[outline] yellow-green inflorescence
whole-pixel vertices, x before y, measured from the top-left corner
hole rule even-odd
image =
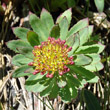
[[[46,77],[52,78],[53,77],[55,73],[59,73],[59,75],[63,75],[63,74],[68,72],[69,71],[71,70],[65,65],[71,64],[69,65],[73,65],[74,64],[73,60],[73,56],[68,57],[68,52],[72,50],[72,47],[68,47],[68,45],[65,45],[66,40],[61,40],[60,38],[56,40],[54,38],[50,37],[49,36],[47,41],[41,43],[41,45],[35,46],[34,47],[33,51],[34,57],[33,62],[32,62],[27,65],[31,66],[35,66],[35,71],[33,73],[34,75],[38,73],[41,73],[42,75],[46,74]]]

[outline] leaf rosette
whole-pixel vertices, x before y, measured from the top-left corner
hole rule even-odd
[[[68,102],[77,97],[77,91],[78,89],[83,87],[87,83],[95,83],[97,82],[99,78],[93,72],[101,70],[103,67],[102,63],[99,61],[101,60],[99,55],[104,49],[104,45],[97,43],[91,42],[90,37],[93,31],[93,26],[89,24],[88,18],[81,20],[72,27],[71,28],[69,27],[71,22],[72,14],[71,9],[67,10],[58,17],[55,24],[51,14],[46,10],[44,9],[43,8],[39,19],[35,14],[30,14],[29,22],[33,30],[34,31],[21,27],[17,27],[13,29],[14,34],[20,39],[16,40],[10,41],[6,44],[10,49],[18,53],[17,55],[13,57],[12,63],[17,66],[20,67],[13,72],[13,77],[19,77],[28,76],[28,79],[26,81],[25,86],[28,91],[35,92],[40,92],[40,95],[44,97],[48,96],[51,98],[55,98],[59,95],[62,99],[62,101],[67,102]]]

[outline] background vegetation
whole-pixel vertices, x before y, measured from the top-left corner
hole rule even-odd
[[[57,110],[75,110],[109,110],[110,108],[110,54],[110,5],[109,0],[59,0],[6,0],[0,0],[0,54],[0,109],[3,110],[48,110],[53,104],[54,109]],[[26,91],[24,85],[25,81],[27,77],[18,78],[16,79],[11,77],[13,72],[16,68],[11,62],[12,58],[15,54],[15,53],[8,48],[7,49],[6,43],[10,40],[12,40],[17,39],[13,33],[12,31],[13,27],[17,27],[18,26],[23,27],[30,28],[29,21],[28,23],[29,18],[29,14],[30,12],[34,13],[39,16],[40,16],[41,11],[43,7],[44,8],[48,10],[52,15],[55,21],[58,16],[59,15],[70,7],[72,7],[72,14],[73,12],[71,25],[73,25],[80,20],[88,17],[89,19],[90,24],[94,25],[94,30],[91,39],[92,40],[96,42],[100,42],[105,45],[105,50],[102,52],[101,57],[101,62],[103,63],[104,67],[101,71],[95,73],[99,76],[100,80],[95,84],[88,84],[84,86],[86,87],[80,90],[79,90],[77,98],[69,103],[66,104],[61,101],[60,96],[56,99],[49,101],[48,98],[43,98],[38,95],[40,94],[31,93]]]

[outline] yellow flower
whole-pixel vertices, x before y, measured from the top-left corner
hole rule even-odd
[[[54,74],[58,72],[60,76],[61,75],[62,75],[67,72],[71,70],[65,65],[72,64],[70,65],[74,64],[73,60],[73,56],[68,57],[68,52],[72,50],[72,47],[69,47],[66,45],[65,44],[66,41],[65,40],[61,40],[60,38],[56,40],[54,38],[50,37],[48,37],[48,40],[44,42],[40,43],[42,44],[38,46],[34,46],[34,50],[33,51],[34,57],[33,62],[32,62],[27,65],[34,66],[35,66],[35,72],[34,70],[33,74],[36,74],[40,72],[42,75],[46,73],[46,77],[48,77],[52,78]]]

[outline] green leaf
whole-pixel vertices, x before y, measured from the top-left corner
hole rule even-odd
[[[67,80],[70,80],[73,84],[75,86],[80,87],[78,86],[82,84],[79,82],[79,79],[75,78],[72,74],[68,73],[67,75],[66,73]]]
[[[56,82],[56,81],[55,79],[54,84],[49,95],[50,100],[51,99],[56,98],[58,94],[59,88]]]
[[[88,70],[80,66],[73,65],[75,66],[67,66],[70,68],[71,72],[73,72],[77,75],[78,74],[83,77],[87,80],[89,80],[93,79],[96,75]]]
[[[54,22],[52,17],[50,13],[45,9],[43,7],[40,18],[42,22],[45,26],[48,31],[48,34],[54,25]]]
[[[54,25],[51,31],[50,32],[50,36],[55,38],[58,39],[60,35],[60,29],[59,25]]]
[[[75,37],[77,37],[77,35],[75,34],[70,36],[66,39],[66,43],[67,45],[72,47],[74,45],[75,41]]]
[[[84,91],[84,95],[83,93],[84,100],[86,104],[87,108],[87,110],[101,110],[101,108],[100,104],[98,100],[91,91],[85,90]]]
[[[62,77],[63,78],[59,78],[57,83],[59,87],[63,87],[67,85],[65,84],[67,84],[65,79]]]
[[[79,39],[79,35],[77,34],[75,34],[67,38],[66,43],[68,45],[72,47],[72,49],[68,54],[68,56],[74,55],[73,54],[77,48],[78,48],[80,43]]]
[[[30,44],[27,42],[20,40],[14,40],[7,42],[8,49],[9,48],[14,51],[18,53],[18,51],[19,53],[18,48],[28,47],[32,48]]]
[[[27,38],[29,43],[34,47],[35,45],[39,45],[40,44],[38,35],[34,32],[33,31],[29,31],[27,34]]]
[[[41,73],[35,75],[31,75],[26,81],[25,86],[26,90],[33,92],[41,92],[48,87],[47,86],[47,85],[41,83],[42,80],[45,80],[42,78],[45,78],[45,76],[41,75],[39,74]]]
[[[86,43],[90,38],[91,35],[93,31],[93,26],[91,25],[89,26],[88,26],[84,28],[79,31],[80,41],[80,45],[82,45]]]
[[[60,88],[59,94],[63,102],[67,103],[71,101],[71,94],[69,90],[68,86],[67,84],[64,88]]]
[[[35,33],[36,32],[37,33],[40,39],[38,40],[41,42],[47,40],[48,36],[49,38],[49,33],[46,27],[43,23],[35,14],[31,14],[30,17],[29,21],[31,25],[31,26]]]
[[[99,49],[99,47],[95,46],[80,46],[75,53],[76,54],[85,54],[98,53]]]
[[[94,45],[84,46],[80,46],[75,53],[76,54],[85,54],[96,53],[100,53],[104,50],[105,46],[101,44],[92,44]]]
[[[27,41],[27,33],[29,30],[29,29],[21,27],[15,27],[17,28],[13,28],[13,31],[16,36],[21,39],[25,41]]]
[[[103,12],[104,8],[104,0],[94,0],[96,6],[98,11],[101,12]]]
[[[20,66],[28,64],[28,63],[34,61],[31,59],[27,58],[23,55],[21,54],[17,54],[17,55],[13,57],[12,61],[12,65],[13,64],[17,66]]]
[[[89,25],[88,22],[88,18],[81,20],[76,24],[72,27],[68,33],[67,37],[68,37],[76,33],[82,29],[88,26]]]
[[[97,54],[89,54],[87,55],[93,59],[93,60],[90,65],[85,66],[85,68],[91,71],[98,71],[102,69],[103,69],[103,64],[100,62],[101,60],[100,56]]]
[[[53,77],[49,83],[48,82],[48,87],[40,93],[40,97],[41,96],[45,97],[49,95],[54,85],[55,81],[55,76],[54,79]]]
[[[25,65],[15,70],[12,76],[18,78],[16,77],[20,77],[32,75],[32,73],[25,73],[26,69],[31,68],[27,65]]]
[[[77,55],[77,57],[74,61],[76,66],[77,65],[82,66],[83,65],[87,65],[91,63],[92,62],[91,58],[86,56],[82,54],[81,55]]]
[[[64,12],[57,18],[56,23],[59,23],[65,16],[67,18],[68,22],[68,24],[70,24],[72,16],[72,11],[70,7],[69,9]]]
[[[24,55],[26,57],[30,59],[33,59],[34,57],[33,53],[32,52],[33,48],[27,47],[21,47],[23,48],[18,48],[19,53]]]
[[[88,27],[89,31],[89,34],[88,35],[90,40],[90,37],[93,31],[93,25],[89,25]]]
[[[97,77],[96,75],[93,79],[89,80],[86,81],[89,83],[97,83],[99,79],[98,75]]]
[[[80,45],[82,45],[88,41],[89,37],[88,34],[89,36],[89,31],[88,26],[84,28],[79,31],[80,41]]]
[[[68,26],[68,21],[66,17],[64,17],[60,22],[59,24],[60,28],[60,36],[61,40],[66,40],[66,37],[68,32],[69,24]]]
[[[75,99],[77,96],[78,95],[77,90],[71,80],[67,80],[67,84],[71,95],[71,99]]]

